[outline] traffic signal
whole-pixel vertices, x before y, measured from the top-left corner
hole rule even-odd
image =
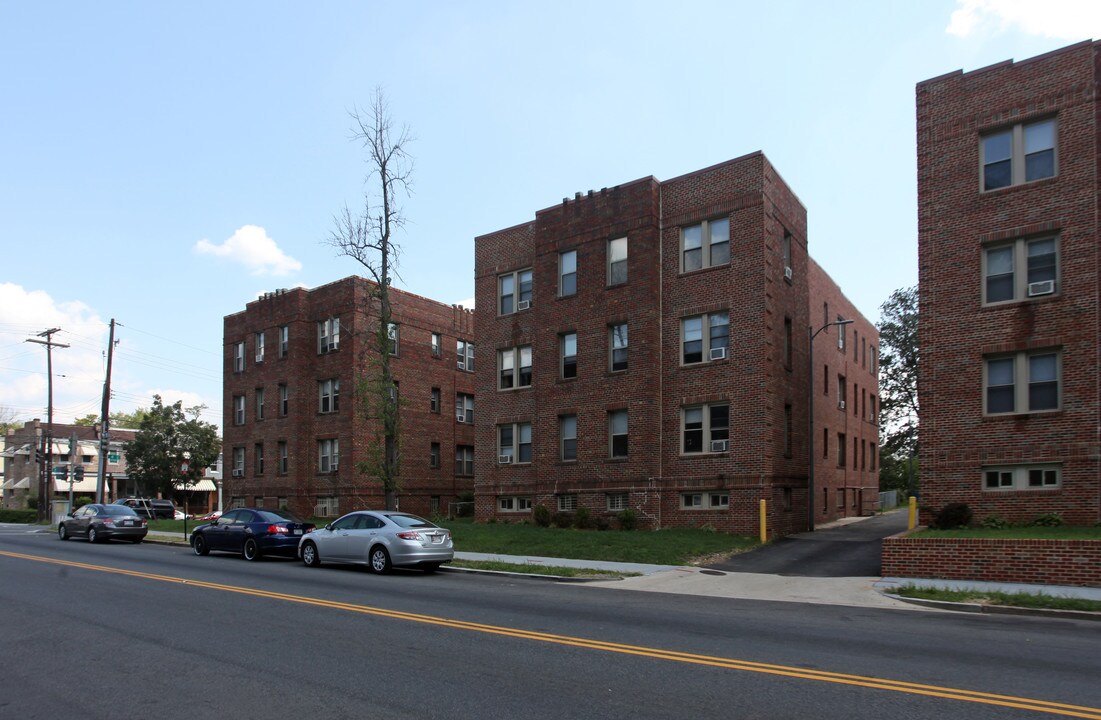
[[[43,461],[41,448],[35,448],[34,460],[36,464],[41,465]]]
[[[78,482],[84,480],[85,469],[81,464],[73,468],[73,476],[74,480]]]
[[[68,477],[68,466],[56,466],[54,470],[55,477],[60,480],[66,480]]]

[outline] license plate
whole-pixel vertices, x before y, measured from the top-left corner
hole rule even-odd
[[[300,535],[302,534],[302,530],[300,529],[295,529],[292,531],[294,535]]]
[[[432,541],[434,544],[438,544],[442,542],[444,537],[440,536],[432,536]]]

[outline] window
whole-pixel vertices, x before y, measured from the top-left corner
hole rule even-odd
[[[234,344],[233,349],[233,368],[234,372],[244,372],[245,343],[243,341]]]
[[[474,396],[469,394],[456,393],[456,420],[461,423],[474,424]]]
[[[838,344],[838,349],[842,351],[846,350],[846,334],[845,327],[842,323],[843,319],[839,314],[836,319],[837,324]]]
[[[512,314],[517,311],[529,309],[532,301],[533,275],[532,269],[527,269],[498,276],[498,295],[499,299],[498,312],[502,315]]]
[[[626,323],[621,323],[610,326],[611,347],[610,368],[612,372],[624,371],[628,369],[628,327]]]
[[[784,407],[784,429],[783,452],[785,458],[791,458],[793,455],[793,406],[787,403]]]
[[[784,322],[784,342],[783,346],[784,358],[784,366],[789,372],[793,367],[793,323],[791,317],[785,317]]]
[[[729,263],[729,218],[722,218],[682,228],[681,237],[681,271],[686,272]]]
[[[325,473],[336,472],[339,466],[339,441],[335,439],[318,440],[319,472]]]
[[[523,387],[530,387],[532,383],[532,347],[528,345],[503,350],[498,352],[499,384],[499,389],[507,389]]]
[[[264,420],[264,388],[257,388],[255,391],[256,415],[256,420]]]
[[[289,326],[284,325],[280,327],[278,332],[279,336],[279,357],[282,358],[287,356],[289,348]]]
[[[234,425],[240,426],[245,424],[245,397],[242,395],[233,396],[234,418]]]
[[[577,254],[576,250],[559,253],[559,296],[564,297],[576,294],[577,290]]]
[[[399,354],[399,326],[395,323],[392,322],[388,324],[387,331],[387,335],[389,346],[389,354],[396,356]]]
[[[334,517],[340,514],[339,507],[339,498],[335,496],[317,496],[317,502],[314,509],[314,514],[318,517]]]
[[[729,341],[729,324],[728,313],[724,311],[682,319],[681,327],[682,349],[682,364],[690,364],[726,358]]]
[[[279,398],[280,406],[280,415],[285,418],[288,415],[289,407],[289,392],[287,384],[280,384],[279,386],[280,400]]]
[[[530,463],[532,459],[532,432],[530,423],[515,423],[498,426],[498,464]]]
[[[254,448],[255,470],[255,475],[262,475],[264,472],[264,449],[262,444],[255,444]]]
[[[441,395],[440,388],[436,387],[432,387],[430,393],[430,411],[434,413],[439,413],[440,409]]]
[[[792,276],[792,258],[791,254],[792,234],[785,229],[782,240],[781,251],[784,270],[784,275],[786,280],[790,281]]]
[[[532,504],[529,496],[498,496],[498,510],[502,512],[524,512],[531,511]]]
[[[987,191],[1054,176],[1057,172],[1056,143],[1056,124],[1054,118],[1038,122],[1018,125],[1005,130],[983,136],[980,146],[982,169],[982,190]]]
[[[869,395],[870,402],[869,411],[870,409],[869,420],[870,422],[875,423],[876,421],[876,404],[877,400],[875,395]]]
[[[574,494],[557,495],[557,507],[559,512],[572,512],[577,510],[578,504],[578,496]]]
[[[474,476],[474,450],[473,446],[457,446],[455,458],[455,475],[460,476]]]
[[[828,428],[823,427],[822,440],[823,459],[828,459],[829,455],[828,449],[829,447],[829,433]]]
[[[255,359],[256,363],[261,363],[264,361],[265,347],[265,332],[258,332],[255,336],[255,346],[256,350]]]
[[[686,454],[696,453],[723,452],[728,451],[729,433],[729,405],[725,403],[684,408],[682,412],[682,452]]]
[[[277,445],[278,457],[278,474],[287,474],[289,467],[289,461],[288,446],[286,441],[279,441]]]
[[[560,336],[560,353],[561,357],[560,368],[560,374],[563,379],[575,378],[577,375],[577,334],[574,332],[564,334]]]
[[[318,322],[318,353],[322,354],[338,350],[339,346],[340,322],[339,318],[334,317]]]
[[[847,390],[847,383],[845,375],[837,375],[837,386],[838,408],[841,410],[845,410],[846,406]]]
[[[437,441],[430,444],[430,451],[429,464],[431,468],[438,468],[440,464],[440,445]]]
[[[609,443],[610,457],[615,458],[624,458],[628,457],[628,414],[626,410],[612,411],[608,414],[609,420]]]
[[[1012,243],[990,247],[984,250],[983,256],[984,294],[983,302],[987,304],[1013,301],[1053,294],[1057,291],[1058,271],[1058,250],[1055,237],[1028,240],[1018,239]],[[1016,268],[1023,268],[1024,272],[1017,272]]]
[[[606,496],[606,507],[608,511],[620,511],[628,509],[628,497],[627,493],[608,493]]]
[[[983,489],[989,491],[1030,490],[1037,490],[1057,488],[1061,486],[1061,465],[1028,465],[1012,467],[983,467]]]
[[[560,451],[560,458],[564,461],[575,461],[577,458],[577,415],[568,415],[559,417]]]
[[[441,353],[441,335],[438,333],[432,332],[430,341],[431,353],[434,357],[440,357]]]
[[[459,370],[463,370],[467,372],[474,372],[474,343],[462,340],[457,340],[457,366]]]
[[[845,433],[838,432],[837,435],[837,467],[842,468],[846,467],[847,438]]]
[[[318,383],[319,393],[319,413],[330,413],[337,412],[339,408],[339,379],[327,379]]]
[[[681,509],[725,509],[729,507],[729,494],[726,492],[711,492],[707,493],[681,493]]]
[[[628,253],[627,237],[608,240],[607,255],[608,260],[607,281],[608,286],[626,283],[628,278],[628,269],[627,265]]]
[[[1033,412],[1059,409],[1060,393],[1061,357],[1058,351],[1020,352],[1015,355],[987,358],[984,367],[984,383],[985,413],[992,414],[1022,412]]]
[[[240,477],[244,475],[245,455],[245,451],[243,447],[233,447],[233,476]]]

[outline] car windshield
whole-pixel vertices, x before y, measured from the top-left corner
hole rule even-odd
[[[103,507],[103,514],[115,516],[136,516],[137,514],[132,508],[122,505],[107,505]]]
[[[403,528],[415,528],[438,527],[432,523],[417,516],[405,514],[385,514],[386,518]]]
[[[256,512],[262,521],[275,523],[280,522],[286,522],[299,523],[303,522],[302,518],[287,510],[257,510]]]

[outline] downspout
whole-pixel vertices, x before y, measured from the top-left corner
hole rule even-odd
[[[663,186],[659,181],[659,207],[658,211],[659,241],[658,245],[659,263],[659,313],[658,320],[659,338],[658,342],[659,360],[658,366],[659,398],[659,408],[658,412],[659,422],[658,444],[659,452],[658,505],[657,511],[658,529],[661,529],[661,516],[664,493],[663,481],[664,475],[664,455],[663,451],[664,429],[664,344],[662,340],[664,336],[663,328],[664,322],[664,283],[663,270],[664,224],[663,201]]]

